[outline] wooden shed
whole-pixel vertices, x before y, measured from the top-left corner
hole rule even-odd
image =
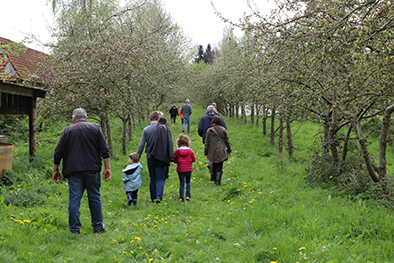
[[[8,73],[8,77],[0,79],[0,114],[29,114],[29,155],[36,158],[36,114],[37,98],[45,98],[46,90],[40,87],[42,84],[32,81],[39,74],[37,65],[49,56],[41,52],[29,48],[17,56],[3,52],[2,53],[1,45],[6,45],[13,42],[7,39],[0,37],[0,58],[3,58],[3,62],[0,66],[0,72],[4,72]],[[30,85],[23,85],[30,82]],[[32,82],[35,87],[31,86]]]

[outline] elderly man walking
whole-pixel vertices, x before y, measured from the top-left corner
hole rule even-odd
[[[59,183],[60,178],[59,165],[62,159],[63,161],[62,173],[65,178],[68,178],[69,192],[69,205],[68,209],[69,215],[69,227],[71,232],[78,235],[82,226],[80,219],[80,206],[82,197],[85,190],[87,191],[92,225],[94,233],[99,233],[104,232],[105,228],[103,221],[102,205],[100,191],[101,182],[100,173],[102,166],[102,161],[104,161],[103,179],[107,181],[111,178],[110,163],[110,155],[106,141],[98,124],[87,122],[87,116],[86,111],[82,108],[76,108],[72,114],[73,124],[65,128],[61,133],[61,137],[55,149],[54,156],[54,165],[52,178],[54,182]]]
[[[192,108],[190,104],[189,105],[190,101],[191,100],[187,99],[184,101],[187,102],[183,105],[182,106],[181,112],[183,115],[183,133],[185,130],[186,123],[187,125],[187,132],[190,133],[190,116],[192,113]]]

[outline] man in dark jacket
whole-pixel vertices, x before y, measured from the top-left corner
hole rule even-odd
[[[198,135],[202,137],[202,141],[205,145],[206,134],[208,129],[212,127],[212,118],[217,115],[222,119],[221,126],[223,126],[226,130],[227,128],[224,121],[220,116],[219,114],[215,112],[215,108],[211,105],[210,104],[207,108],[207,113],[202,116],[199,123],[198,128]],[[207,167],[209,168],[211,176],[211,180],[215,182],[215,177],[213,173],[213,168],[211,160],[207,159]]]
[[[202,116],[199,123],[198,128],[198,133],[202,138],[202,142],[205,144],[206,133],[208,129],[212,127],[212,122],[213,116],[217,115],[221,116],[213,110],[215,110],[215,108],[211,105],[210,104],[207,108],[207,113]],[[223,119],[222,118],[222,122],[221,126],[222,126],[227,129],[227,128]]]
[[[150,154],[151,163],[151,167],[154,172],[151,175],[151,180],[150,187],[151,195],[156,201],[156,203],[160,203],[163,197],[164,186],[166,174],[168,171],[169,163],[174,161],[173,140],[172,133],[164,117],[161,117],[158,123],[151,139],[151,142],[147,150]]]
[[[169,112],[171,116],[171,122],[175,123],[176,122],[176,118],[178,114],[178,109],[175,104],[169,109]]]
[[[73,116],[72,116],[74,124],[67,127],[61,132],[61,137],[55,149],[53,173],[52,178],[54,182],[59,183],[60,177],[59,164],[63,159],[63,167],[62,172],[64,177],[68,178],[69,192],[69,227],[71,232],[78,235],[82,226],[80,219],[80,205],[83,194],[86,188],[89,203],[89,207],[91,215],[91,222],[95,233],[103,232],[105,228],[103,221],[102,205],[100,191],[101,182],[100,177],[100,173],[102,165],[102,161],[104,161],[105,168],[103,172],[103,178],[106,182],[111,178],[110,163],[110,155],[107,144],[98,124],[87,122],[87,115],[85,110],[81,108],[74,109]]]

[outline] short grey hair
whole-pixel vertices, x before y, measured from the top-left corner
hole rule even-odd
[[[207,111],[214,111],[214,109],[215,109],[213,105],[209,105],[207,108]]]
[[[185,102],[188,103],[191,101],[188,99],[186,99]]]
[[[74,110],[73,113],[72,118],[73,116],[74,120],[83,119],[81,118],[87,119],[87,115],[86,111],[82,108],[78,108]]]

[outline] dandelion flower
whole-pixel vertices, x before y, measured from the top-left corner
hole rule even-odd
[[[141,238],[139,237],[135,237],[136,240],[141,241]]]
[[[277,250],[277,247],[274,247],[273,250]]]
[[[127,254],[127,252],[126,251],[122,251],[123,254]]]
[[[299,250],[302,251],[300,250],[305,250],[307,248],[304,247],[300,247]]]
[[[273,191],[271,191],[270,194],[273,194]]]

